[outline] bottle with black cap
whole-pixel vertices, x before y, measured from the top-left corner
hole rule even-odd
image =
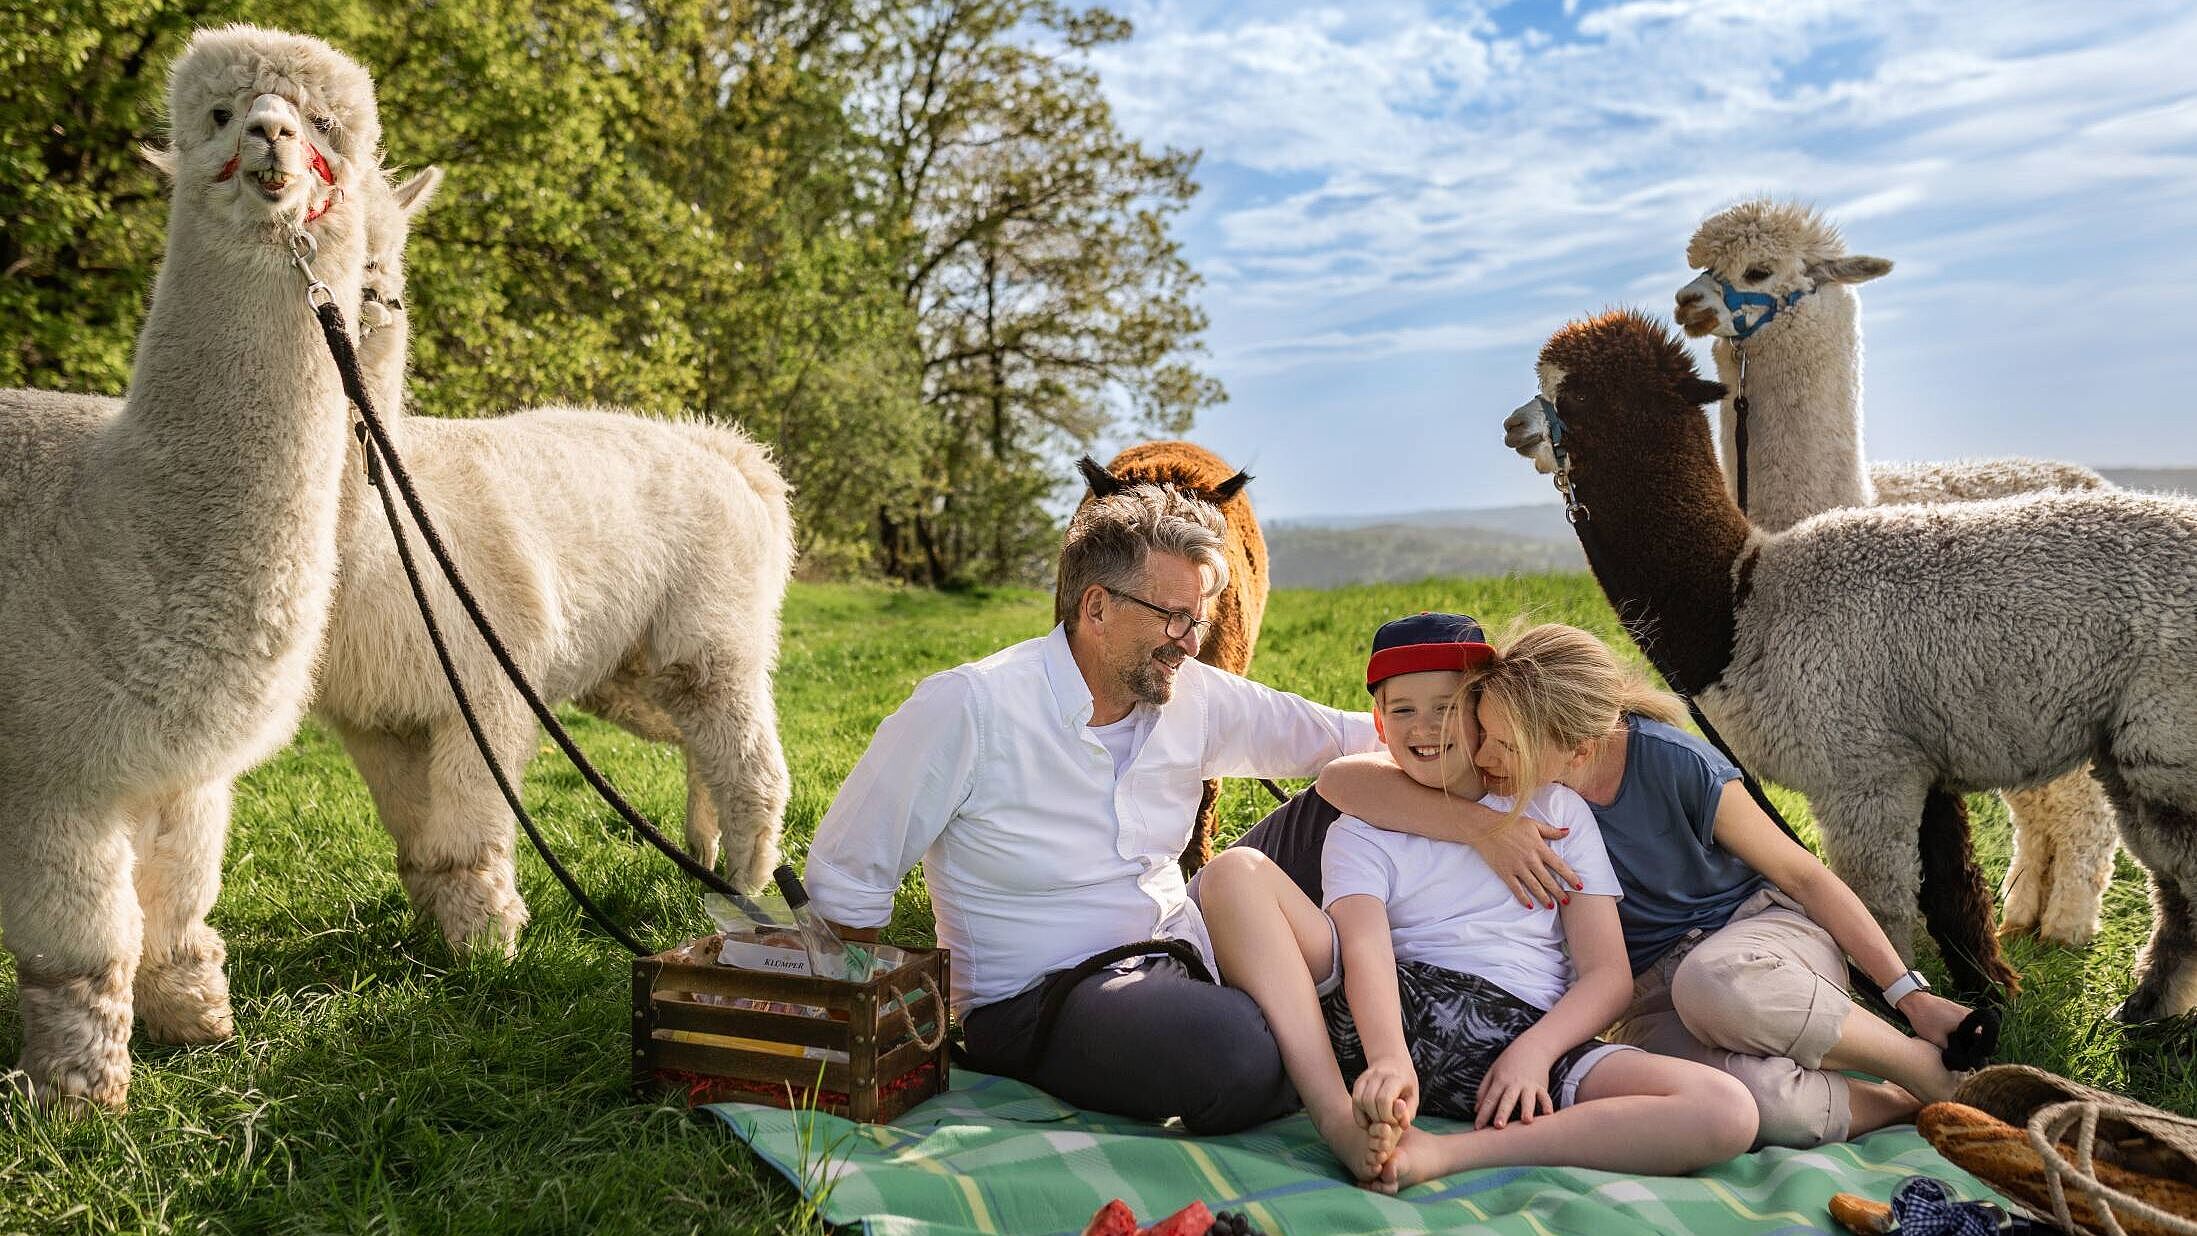
[[[868,978],[868,965],[862,965],[863,974],[851,974],[854,955],[824,920],[812,909],[808,895],[795,869],[789,864],[782,864],[774,871],[774,880],[792,913],[810,963],[812,974],[822,977],[863,981]]]

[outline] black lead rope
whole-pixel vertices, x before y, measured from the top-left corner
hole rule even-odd
[[[1748,460],[1748,420],[1750,405],[1746,390],[1747,359],[1744,344],[1735,340],[1733,347],[1736,364],[1738,388],[1734,398],[1735,435],[1734,440],[1734,468],[1737,505],[1744,516],[1748,510],[1749,483]]]
[[[745,902],[739,890],[665,837],[594,767],[525,676],[462,577],[365,390],[354,351],[339,310],[331,303],[320,303],[315,309],[347,395],[359,410],[363,421],[357,428],[369,461],[369,480],[377,490],[412,591],[438,657],[472,737],[506,801],[544,861],[582,909],[622,945],[639,956],[649,952],[588,897],[548,847],[490,747],[434,617],[405,532],[382,472],[393,479],[431,554],[473,624],[506,675],[553,740],[601,798],[649,844],[673,860],[680,870],[715,891]]]

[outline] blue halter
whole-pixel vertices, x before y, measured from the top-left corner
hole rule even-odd
[[[1723,303],[1731,315],[1736,339],[1745,340],[1775,318],[1779,310],[1793,305],[1811,289],[1796,289],[1781,298],[1767,293],[1739,291],[1730,281],[1721,278],[1717,281],[1722,290]],[[1760,316],[1750,322],[1744,315],[1748,308],[1760,309]]]

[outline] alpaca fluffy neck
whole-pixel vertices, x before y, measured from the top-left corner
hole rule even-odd
[[[1590,453],[1574,453],[1573,472],[1577,495],[1592,513],[1579,529],[1593,571],[1628,632],[1673,688],[1692,696],[1717,683],[1730,660],[1736,623],[1735,576],[1740,575],[1752,531],[1723,486],[1706,424],[1690,415],[1660,417],[1663,423],[1638,436],[1612,434]]]
[[[1746,516],[1758,527],[1775,532],[1825,510],[1873,505],[1875,497],[1864,459],[1860,393],[1862,365],[1858,300],[1846,285],[1826,282],[1745,346],[1748,364],[1744,389],[1749,401]],[[1719,339],[1712,350],[1720,379],[1731,391],[1719,407],[1718,422],[1728,491],[1737,496],[1738,467],[1735,400],[1742,389],[1733,340]]]
[[[310,650],[317,639],[334,570],[335,473],[343,454],[345,398],[299,274],[274,245],[247,242],[179,207],[171,215],[169,240],[123,408],[97,444],[73,515],[84,548],[80,616],[110,665],[135,663],[172,677],[179,667],[222,663],[203,682],[237,690],[240,699],[264,689],[273,663]],[[358,243],[337,225],[325,232],[316,271],[354,317],[359,293]],[[176,681],[176,690],[202,689],[203,684]]]

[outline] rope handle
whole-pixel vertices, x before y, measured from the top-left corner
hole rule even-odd
[[[2165,1211],[2097,1180],[2093,1155],[2098,1118],[2102,1115],[2137,1115],[2154,1120],[2160,1119],[2197,1129],[2197,1121],[2131,1106],[2087,1100],[2073,1100],[2047,1106],[2033,1115],[2026,1129],[2027,1138],[2045,1168],[2054,1221],[2070,1231],[2077,1229],[2066,1200],[2065,1181],[2073,1180],[2110,1236],[2127,1236],[2113,1210],[2119,1208],[2135,1218],[2181,1236],[2197,1236],[2197,1222]],[[2059,1142],[2072,1128],[2075,1134],[2076,1163],[2069,1163],[2059,1149]]]
[[[936,979],[926,974],[921,980],[920,989],[903,997],[903,1002],[895,1006],[895,1011],[903,1020],[909,1033],[925,1052],[936,1052],[944,1043],[947,1036],[947,1008]],[[916,998],[927,996],[937,1011],[936,1034],[927,1037],[922,1033],[915,1016],[915,1010],[920,1006]]]

